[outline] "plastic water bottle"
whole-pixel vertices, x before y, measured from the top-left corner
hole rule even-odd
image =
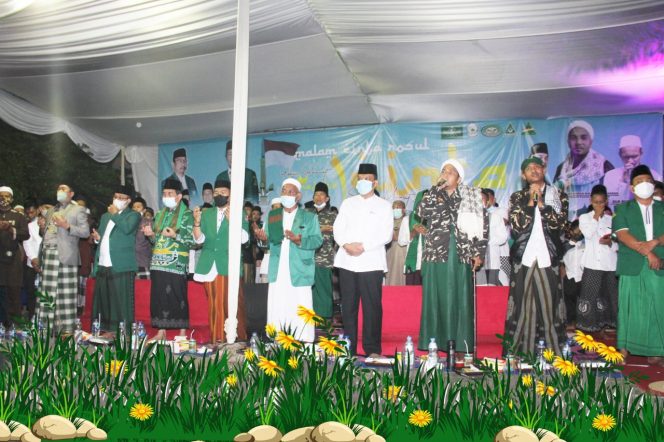
[[[136,322],[133,322],[131,326],[131,349],[134,350],[138,349],[138,341],[139,343],[138,336],[138,326]]]
[[[125,325],[124,321],[120,321],[118,325],[119,340],[120,346],[124,348],[126,344],[126,334]]]
[[[402,356],[405,366],[410,368],[414,366],[414,359],[415,355],[414,350],[414,344],[411,336],[407,336],[406,341],[404,345],[404,350]]]
[[[9,330],[8,338],[11,342],[12,341],[15,339],[16,332],[15,325],[12,324]]]
[[[100,335],[100,323],[99,319],[95,318],[92,324],[92,335],[95,337],[99,337]]]
[[[344,334],[343,339],[345,342],[345,347],[348,355],[350,355],[351,349],[351,340],[349,336],[350,335],[345,335]]]
[[[250,340],[250,348],[256,357],[260,356],[259,345],[259,340],[258,336],[256,332],[253,332],[251,337]]]
[[[4,326],[4,324],[0,323],[0,342],[3,342],[5,338],[6,330]]]
[[[546,362],[544,355],[545,348],[546,348],[544,340],[539,340],[539,341],[536,348],[537,360],[538,363],[541,369],[544,369]]]
[[[143,342],[147,335],[145,328],[145,327],[142,321],[139,321],[137,328],[137,333],[138,343],[139,347],[142,342]]]
[[[428,369],[433,369],[437,368],[438,362],[438,347],[435,338],[430,338],[430,342],[428,346],[428,352],[427,365]]]
[[[563,359],[567,360],[571,360],[572,357],[571,344],[570,340],[568,339],[565,344],[562,350],[562,355]]]
[[[82,332],[83,334],[81,320],[77,317],[75,324],[74,339],[75,345],[79,345],[82,339]]]
[[[38,327],[39,335],[42,336],[44,335],[45,331],[45,327],[43,322],[40,318],[38,321]]]

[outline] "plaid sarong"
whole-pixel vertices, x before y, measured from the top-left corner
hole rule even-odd
[[[77,309],[78,279],[78,266],[60,264],[57,248],[43,248],[43,269],[40,289],[43,295],[49,296],[50,301],[38,300],[37,314],[46,326],[48,322],[56,332],[74,332]]]

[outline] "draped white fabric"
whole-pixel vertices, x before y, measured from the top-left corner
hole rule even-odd
[[[409,0],[250,0],[249,132],[312,128],[384,122],[469,121],[478,119],[657,112],[664,108],[664,70],[660,69],[664,46],[664,3],[660,0]],[[33,123],[35,131],[49,125],[60,128],[63,120],[86,132],[68,128],[77,142],[88,146],[92,155],[102,161],[115,156],[119,145],[142,145],[231,136],[232,118],[236,0],[72,0],[55,2],[37,1],[17,13],[0,17],[0,88],[55,116],[57,120]],[[86,133],[108,140],[108,145]]]
[[[154,145],[150,146],[128,146],[125,150],[125,158],[131,164],[133,180],[135,189],[146,201],[149,207],[155,208],[159,207],[159,202],[161,198],[160,190],[158,184],[158,146]]]

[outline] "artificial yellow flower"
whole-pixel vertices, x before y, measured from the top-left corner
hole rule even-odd
[[[129,415],[133,418],[142,421],[149,419],[154,413],[153,408],[149,404],[137,403],[131,407]]]
[[[279,371],[283,371],[283,369],[274,361],[268,359],[263,356],[260,356],[259,359],[258,367],[262,369],[265,373],[265,374],[269,376],[276,377]]]
[[[344,348],[337,342],[335,340],[326,338],[327,337],[319,336],[319,346],[329,355],[337,355],[341,354]]]
[[[272,338],[277,332],[276,327],[272,324],[266,324],[265,329],[267,335]]]
[[[226,381],[227,383],[230,387],[234,387],[237,385],[238,381],[238,379],[237,377],[233,372],[226,377]]]
[[[402,387],[400,386],[391,385],[386,388],[383,391],[382,397],[387,400],[389,400],[393,402],[397,401],[401,395]]]
[[[282,331],[279,331],[275,340],[278,343],[286,350],[291,350],[299,348],[302,344],[291,335],[289,335]]]
[[[244,352],[244,356],[247,361],[252,361],[254,360],[256,356],[254,352],[249,348],[246,348]]]
[[[583,349],[587,351],[592,351],[592,352],[596,351],[598,344],[591,335],[587,335],[578,329],[575,334],[574,340],[579,344],[580,344]]]
[[[615,418],[611,415],[603,414],[598,414],[593,420],[592,427],[598,430],[606,432],[612,429],[616,426],[616,422]]]
[[[555,356],[555,354],[553,350],[551,349],[545,349],[543,353],[543,356],[547,362],[552,362]]]
[[[291,356],[288,361],[288,365],[293,369],[297,369],[299,364],[298,361],[298,360],[295,356]]]
[[[604,358],[607,362],[616,364],[617,363],[621,363],[624,361],[624,357],[616,348],[612,346],[608,346],[602,343],[599,343],[597,349],[597,353]]]
[[[123,367],[124,363],[124,361],[120,360],[113,360],[109,363],[111,364],[107,363],[105,365],[105,372],[108,373],[112,374],[112,376],[117,377],[122,369],[126,374],[127,370],[127,366]]]
[[[521,377],[521,381],[523,386],[526,387],[531,387],[533,383],[533,379],[531,375],[530,374],[526,374]]]
[[[419,410],[419,409],[412,412],[409,417],[408,422],[412,425],[420,427],[424,427],[430,424],[432,420],[432,416],[430,412],[426,410]]]
[[[511,411],[513,408],[513,401],[510,399],[508,403],[508,406]]]
[[[321,317],[316,314],[314,310],[308,308],[301,305],[299,305],[297,309],[297,315],[304,320],[305,324],[309,324],[322,323],[323,321]]]
[[[538,380],[536,387],[536,393],[539,395],[543,395],[545,394],[549,396],[553,396],[555,393],[555,388],[551,386],[546,386],[543,382],[539,381]]]
[[[579,373],[579,369],[577,365],[572,361],[566,360],[560,357],[556,357],[553,363],[554,368],[560,371],[563,376],[567,376],[571,377]]]

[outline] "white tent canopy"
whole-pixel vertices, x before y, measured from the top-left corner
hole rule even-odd
[[[664,3],[659,0],[506,0],[502,2],[433,0],[252,0],[248,132],[388,122],[445,121],[516,117],[539,117],[662,111],[664,101],[664,70],[663,65]],[[35,0],[24,9],[0,18],[0,87],[11,98],[23,100],[85,132],[109,141],[97,157],[115,155],[119,146],[142,145],[229,136],[232,128],[235,14],[235,0],[156,0],[139,2],[128,0]],[[0,1],[0,14],[19,1]]]

